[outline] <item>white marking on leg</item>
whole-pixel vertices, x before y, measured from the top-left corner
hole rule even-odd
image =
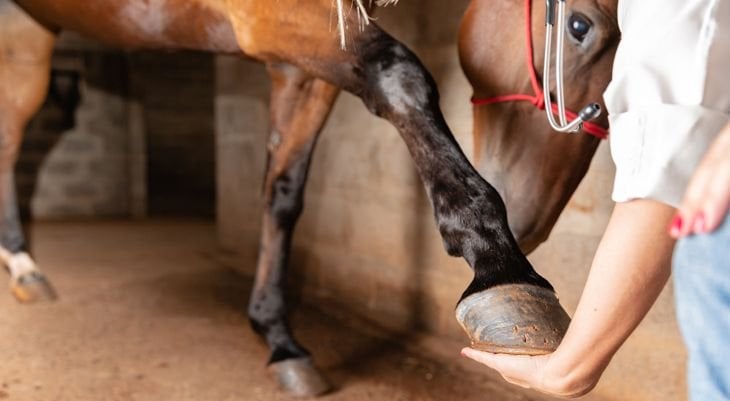
[[[0,256],[4,261],[9,271],[12,278],[16,279],[22,276],[39,270],[36,264],[27,252],[19,252],[21,253],[11,254],[6,260],[5,255]],[[8,252],[2,248],[3,254]]]
[[[429,93],[429,89],[424,86],[425,78],[420,69],[410,63],[398,62],[382,72],[379,82],[380,88],[390,105],[396,113],[404,114],[412,110],[422,110],[423,106],[427,104]],[[398,54],[400,49],[396,49],[396,54]]]

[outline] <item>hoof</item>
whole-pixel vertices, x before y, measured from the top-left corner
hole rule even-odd
[[[55,291],[50,283],[40,271],[34,270],[23,274],[11,280],[11,291],[14,296],[19,302],[24,303],[46,302],[55,300],[57,296]]]
[[[553,291],[533,285],[517,284],[510,284],[495,287],[467,296],[456,307],[456,318],[470,339],[472,348],[488,352],[523,355],[538,355],[551,353],[558,347],[570,323],[570,318],[561,306]]]
[[[274,376],[280,387],[291,394],[298,397],[309,397],[321,395],[327,392],[331,389],[330,385],[313,365],[310,358],[298,358],[294,359],[289,359],[274,363],[269,366],[269,370]]]

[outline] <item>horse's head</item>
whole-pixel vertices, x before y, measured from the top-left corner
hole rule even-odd
[[[525,101],[474,106],[474,163],[481,174],[498,189],[507,206],[510,226],[524,251],[529,252],[546,239],[555,222],[587,170],[600,140],[584,133],[563,134],[552,131],[547,122],[544,111]],[[526,1],[514,0],[497,2],[473,0],[465,13],[460,32],[459,47],[462,66],[474,89],[475,99],[511,94],[534,94],[528,69],[526,51]],[[616,18],[616,0],[569,0],[566,15],[568,19],[565,46],[565,93],[567,108],[577,111],[589,102],[602,102],[602,94],[610,79],[613,59],[620,36]],[[544,56],[544,1],[533,1],[531,24],[534,64],[540,82]],[[607,127],[607,119],[605,113],[595,123]]]

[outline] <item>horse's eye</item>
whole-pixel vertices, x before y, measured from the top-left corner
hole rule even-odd
[[[568,30],[572,37],[579,42],[583,42],[586,36],[590,31],[592,27],[592,23],[588,18],[583,15],[579,14],[572,14],[568,20]]]

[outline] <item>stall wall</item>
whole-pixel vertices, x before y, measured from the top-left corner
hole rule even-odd
[[[215,210],[214,58],[211,54],[187,52],[170,53],[140,52],[129,53],[105,47],[74,34],[63,34],[59,40],[52,62],[53,74],[47,99],[28,125],[16,170],[21,210],[35,219],[72,219],[96,217],[190,216],[212,218]]]
[[[54,57],[54,73],[61,73],[65,77],[63,81],[53,80],[51,93],[62,93],[56,96],[50,95],[41,108],[28,125],[16,169],[16,178],[21,209],[26,213],[31,210],[35,218],[58,218],[126,215],[129,208],[129,146],[126,89],[126,69],[123,55],[97,52],[84,54],[59,51]],[[74,107],[74,92],[79,104]],[[69,127],[70,117],[75,125]]]
[[[454,304],[472,276],[464,260],[451,258],[444,251],[429,205],[404,144],[392,126],[368,113],[360,100],[344,92],[337,103],[317,146],[306,193],[305,210],[297,227],[290,266],[297,284],[310,297],[328,298],[386,326],[404,331],[422,326],[442,336],[464,339],[453,317]],[[261,215],[261,185],[266,158],[268,82],[262,65],[228,58],[218,58],[217,69],[218,233],[225,249],[238,257],[237,266],[248,275],[254,272]],[[601,145],[590,171],[555,228],[551,238],[530,257],[537,269],[554,284],[569,313],[574,311],[597,244],[612,208],[610,192],[613,169],[607,144]],[[402,1],[396,9],[381,10],[378,22],[416,51],[436,78],[442,95],[441,104],[448,122],[467,154],[471,154],[471,125],[470,88],[460,70],[455,43],[458,21],[467,2],[442,2],[431,0],[418,2]],[[619,352],[590,399],[646,401],[684,400],[684,355],[673,315],[671,290],[667,289],[642,325]]]

